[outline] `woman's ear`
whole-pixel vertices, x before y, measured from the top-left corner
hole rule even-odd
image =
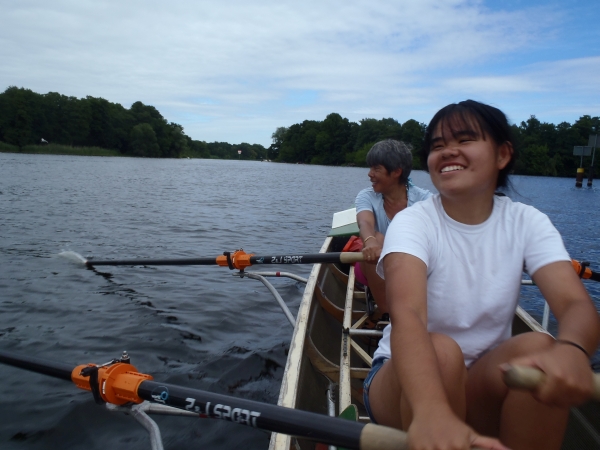
[[[401,177],[403,169],[401,168],[399,168],[394,170],[390,173],[394,178],[398,178],[399,179]]]
[[[508,140],[498,147],[498,169],[500,170],[504,169],[511,159],[513,155],[514,151],[512,144]]]

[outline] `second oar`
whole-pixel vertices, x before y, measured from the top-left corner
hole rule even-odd
[[[129,266],[204,265],[215,265],[224,267],[228,267],[232,270],[243,270],[247,267],[254,265],[277,264],[295,264],[340,263],[349,264],[362,261],[364,256],[359,252],[328,253],[306,254],[295,254],[260,256],[247,253],[242,250],[238,250],[233,252],[226,252],[222,255],[211,258],[156,259],[105,260],[96,261],[92,260],[85,261],[86,266],[91,267],[111,265],[114,266]]]

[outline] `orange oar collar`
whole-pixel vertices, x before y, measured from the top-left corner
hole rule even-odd
[[[586,279],[590,279],[591,278],[593,273],[591,269],[589,267],[589,263],[587,262],[580,263],[580,262],[576,260],[572,260],[572,265],[574,269],[580,278]]]
[[[71,375],[72,380],[78,388],[94,392],[95,397],[98,395],[106,402],[118,405],[122,405],[129,402],[138,403],[142,403],[143,399],[138,396],[137,391],[140,384],[144,381],[154,379],[150,375],[138,373],[136,368],[130,364],[117,362],[108,366],[97,366],[93,364],[81,365],[74,368]],[[97,371],[97,375],[93,373]]]

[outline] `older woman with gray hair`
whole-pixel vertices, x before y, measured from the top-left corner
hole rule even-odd
[[[366,157],[367,164],[370,168],[368,174],[372,186],[359,192],[355,202],[357,213],[357,220],[363,245],[363,253],[365,261],[355,266],[355,271],[357,280],[367,286],[375,301],[381,314],[388,313],[386,300],[384,280],[377,274],[375,269],[381,253],[385,234],[391,221],[397,213],[419,201],[429,198],[432,194],[428,191],[413,185],[409,178],[412,167],[412,154],[410,149],[404,142],[388,139],[377,143],[371,148]]]

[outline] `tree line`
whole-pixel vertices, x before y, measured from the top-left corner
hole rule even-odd
[[[364,119],[357,123],[352,122],[336,113],[332,113],[322,121],[311,121],[307,120],[289,127],[279,127],[272,135],[273,143],[268,150],[268,154],[271,159],[284,162],[295,162],[315,164],[365,166],[366,154],[373,144],[384,139],[402,140],[413,147],[413,165],[415,169],[423,169],[426,162],[420,160],[420,151],[423,142],[426,125],[411,119],[402,124],[391,118],[377,119]],[[583,115],[573,124],[563,122],[557,125],[541,122],[534,116],[525,121],[511,126],[518,158],[515,168],[515,174],[573,177],[580,164],[580,157],[573,155],[573,146],[586,146],[590,134],[600,133],[600,118]],[[600,153],[594,162],[595,171],[598,172]],[[584,166],[589,166],[591,162],[589,157],[584,158]]]
[[[80,99],[55,93],[38,94],[24,88],[10,87],[0,95],[0,141],[20,147],[40,143],[42,138],[52,143],[73,146],[91,146],[117,150],[124,155],[150,157],[199,157],[204,158],[269,160],[292,163],[365,166],[366,154],[373,144],[384,139],[397,139],[408,143],[413,149],[414,169],[423,169],[425,162],[420,160],[420,150],[423,141],[426,125],[412,119],[402,123],[392,118],[377,119],[365,118],[356,123],[333,112],[322,121],[308,120],[286,127],[278,127],[272,135],[272,143],[268,149],[259,144],[195,141],[185,134],[181,125],[167,121],[155,107],[137,101],[128,109],[119,104],[90,96]],[[516,174],[572,177],[580,163],[580,156],[573,156],[573,146],[587,146],[589,134],[600,133],[600,118],[584,115],[572,124],[564,122],[557,125],[539,121],[535,116],[512,126],[518,158],[515,170]],[[600,152],[594,166],[599,170]],[[589,166],[590,162],[587,156],[583,164]]]
[[[166,120],[155,107],[135,101],[128,110],[119,104],[110,102],[102,98],[88,97],[80,99],[55,93],[39,94],[25,88],[9,87],[0,96],[0,141],[20,147],[43,143],[42,139],[53,144],[82,147],[98,147],[117,150],[123,155],[146,157],[176,158],[184,156],[226,159],[265,159],[267,151],[263,145],[243,143],[235,145],[224,142],[209,143],[192,139],[185,134],[181,125]],[[241,156],[237,153],[242,150]]]

